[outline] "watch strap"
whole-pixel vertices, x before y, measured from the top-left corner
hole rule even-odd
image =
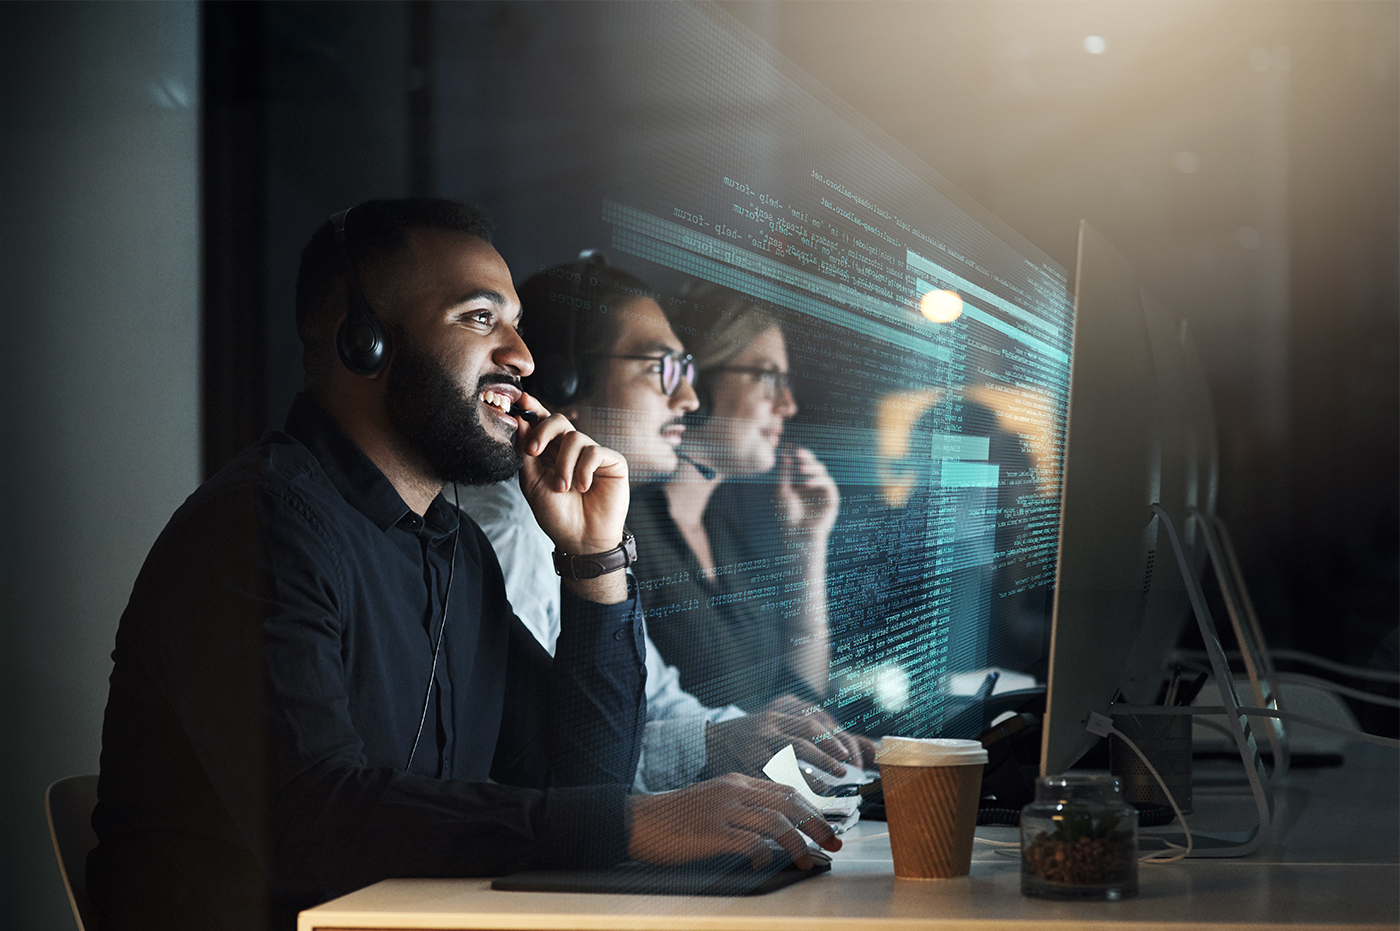
[[[635,539],[631,533],[625,531],[620,545],[602,553],[583,555],[572,555],[556,551],[552,554],[556,572],[561,578],[577,580],[596,578],[608,573],[633,565],[637,558]]]

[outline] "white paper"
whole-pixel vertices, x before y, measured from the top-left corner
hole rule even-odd
[[[775,754],[763,767],[763,773],[774,782],[787,786],[797,791],[802,798],[819,811],[823,811],[837,800],[833,798],[825,798],[817,795],[813,792],[800,771],[793,745],[789,744]]]

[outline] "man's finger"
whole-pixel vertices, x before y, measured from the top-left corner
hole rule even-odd
[[[831,733],[829,738],[841,746],[845,754],[843,758],[850,764],[858,767],[862,765],[862,756],[860,747],[855,735],[838,728]]]
[[[821,769],[834,776],[842,774],[844,770],[843,764],[839,761],[816,747],[813,743],[805,739],[799,738],[792,741],[792,746],[797,757],[815,765]]]
[[[726,832],[724,839],[724,852],[732,852],[747,856],[756,871],[765,867],[772,861],[773,851],[760,835],[751,831],[730,827]]]
[[[585,435],[576,431],[572,431],[559,436],[554,442],[553,459],[553,468],[561,490],[566,491],[574,487],[574,479],[580,456],[588,448],[596,445]]]
[[[760,835],[771,839],[783,847],[800,869],[810,869],[812,865],[805,838],[782,813],[771,808],[752,807],[742,809],[736,813],[731,822],[735,826],[748,829]]]
[[[783,790],[777,801],[777,811],[784,815],[789,822],[825,849],[834,851],[839,849],[842,845],[833,828],[826,822],[825,818],[795,792],[785,787],[775,787]]]
[[[594,443],[585,447],[581,450],[574,468],[573,477],[573,487],[585,494],[592,486],[596,477],[617,478],[626,478],[625,462],[620,455],[611,450]]]

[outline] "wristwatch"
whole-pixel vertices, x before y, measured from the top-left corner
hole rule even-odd
[[[601,553],[586,555],[572,555],[556,551],[552,554],[556,572],[561,578],[579,580],[596,578],[605,574],[633,565],[637,558],[635,540],[632,534],[624,530],[622,541],[616,548]]]

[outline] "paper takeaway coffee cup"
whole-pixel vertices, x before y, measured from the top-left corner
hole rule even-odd
[[[935,738],[926,739],[885,736],[875,759],[880,769],[896,877],[926,879],[961,877],[969,874],[983,767],[989,757],[979,741]]]

